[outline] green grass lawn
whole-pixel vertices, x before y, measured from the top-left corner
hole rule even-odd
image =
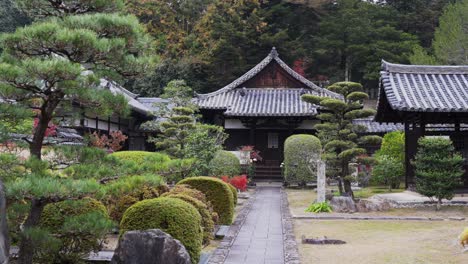
[[[393,193],[402,192],[406,190],[403,188],[389,190],[388,187],[384,186],[371,186],[369,187],[363,188],[360,190],[354,191],[355,198],[368,198],[376,194],[389,193]]]
[[[295,219],[294,224],[294,231],[303,263],[326,264],[339,264],[343,263],[352,264],[455,264],[468,263],[468,252],[463,253],[462,248],[458,243],[457,237],[468,224],[463,222],[393,221],[347,221],[343,220],[325,221]],[[326,238],[344,240],[347,244],[341,245],[309,245],[301,243],[302,234],[309,238],[328,236]]]

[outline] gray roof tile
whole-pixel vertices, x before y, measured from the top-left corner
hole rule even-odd
[[[343,99],[341,95],[320,87],[316,85],[299,74],[292,69],[283,61],[278,56],[277,49],[273,48],[269,55],[257,65],[245,74],[226,86],[214,92],[206,94],[198,94],[195,101],[201,109],[213,109],[226,110],[225,114],[229,116],[309,116],[317,114],[316,106],[306,103],[301,100],[301,95],[307,93],[334,98]],[[241,85],[255,76],[268,66],[267,65],[274,61],[291,76],[304,85],[304,87],[290,88],[240,88]]]
[[[391,108],[397,111],[420,112],[468,112],[468,66],[434,66],[406,65],[394,64],[383,61],[382,64],[380,93],[384,93]],[[378,104],[384,103],[379,100]],[[384,98],[380,95],[379,98]]]

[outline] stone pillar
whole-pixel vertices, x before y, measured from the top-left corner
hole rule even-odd
[[[8,232],[6,220],[6,198],[2,181],[0,179],[0,264],[8,264],[9,251],[9,247]]]
[[[317,201],[318,203],[327,201],[326,200],[326,172],[326,166],[324,161],[318,159],[317,164]]]

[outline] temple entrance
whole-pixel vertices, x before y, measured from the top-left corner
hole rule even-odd
[[[257,130],[255,137],[255,148],[260,151],[260,155],[264,160],[256,162],[256,173],[255,180],[277,180],[282,181],[281,167],[280,166],[283,161],[284,157],[283,151],[284,147],[284,142],[288,135],[287,131],[281,130],[263,130]]]

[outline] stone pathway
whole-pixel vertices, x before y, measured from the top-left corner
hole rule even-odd
[[[257,187],[255,201],[246,219],[232,245],[224,263],[229,264],[280,264],[284,263],[283,242],[283,233],[281,207],[281,188],[277,187]]]

